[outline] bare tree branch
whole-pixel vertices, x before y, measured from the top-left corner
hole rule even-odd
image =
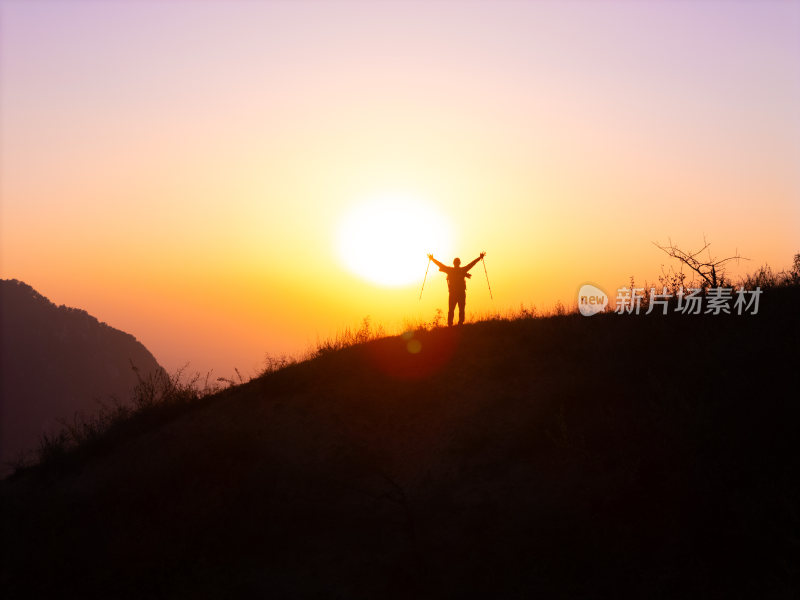
[[[654,245],[671,257],[676,259],[687,266],[700,276],[705,283],[711,287],[717,287],[725,280],[724,273],[725,275],[724,265],[731,260],[750,260],[739,255],[738,248],[734,255],[721,259],[717,259],[712,256],[710,250],[710,243],[706,241],[704,236],[704,243],[703,247],[696,251],[685,251],[679,248],[668,238],[668,244],[662,245],[653,241]],[[708,249],[708,259],[706,260],[699,256]]]

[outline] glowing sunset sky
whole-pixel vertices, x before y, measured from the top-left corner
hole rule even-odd
[[[593,282],[611,291],[631,276],[652,281],[668,259],[650,243],[657,239],[696,249],[706,234],[719,256],[739,251],[753,260],[732,272],[747,272],[764,263],[783,269],[800,246],[800,2],[228,2],[2,1],[0,121],[2,277],[21,279],[57,303],[79,307],[140,339],[169,370],[190,361],[193,369],[229,376],[234,367],[252,374],[265,353],[296,352],[367,315],[393,329],[406,318],[429,318],[447,302],[444,276],[431,269],[422,302],[417,301],[429,251],[448,264],[455,255],[468,262],[484,249],[495,299],[490,301],[482,270],[468,283],[467,312],[572,301],[581,283]],[[417,280],[390,288],[358,275],[341,248],[350,212],[385,202],[414,204],[417,218],[393,220],[377,237],[394,248],[395,270],[417,270]]]

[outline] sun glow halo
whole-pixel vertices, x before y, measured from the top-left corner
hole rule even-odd
[[[450,228],[446,220],[428,205],[408,197],[385,197],[358,205],[345,215],[339,226],[337,243],[340,259],[349,270],[366,280],[385,286],[401,286],[417,282],[424,275],[421,269],[425,262],[425,254],[429,252],[449,257],[450,247]]]

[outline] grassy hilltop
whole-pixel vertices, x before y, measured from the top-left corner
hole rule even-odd
[[[406,598],[483,596],[487,598],[570,597],[792,597],[800,591],[800,448],[797,373],[800,326],[797,288],[767,290],[756,316],[560,316],[479,322],[459,328],[417,331],[412,338],[390,337],[331,351],[197,401],[151,407],[75,449],[65,451],[0,483],[3,547],[0,582],[5,597],[204,598],[237,597]]]

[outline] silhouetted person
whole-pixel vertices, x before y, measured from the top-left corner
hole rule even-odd
[[[452,267],[446,265],[435,259],[432,254],[428,254],[428,258],[437,265],[440,271],[447,273],[447,280],[449,292],[448,315],[448,326],[453,326],[453,321],[455,308],[458,304],[459,312],[459,325],[463,324],[465,319],[465,311],[466,285],[465,278],[471,278],[471,275],[467,272],[485,256],[485,252],[482,252],[479,257],[469,263],[464,267],[460,266],[461,262],[459,258],[454,258]]]

